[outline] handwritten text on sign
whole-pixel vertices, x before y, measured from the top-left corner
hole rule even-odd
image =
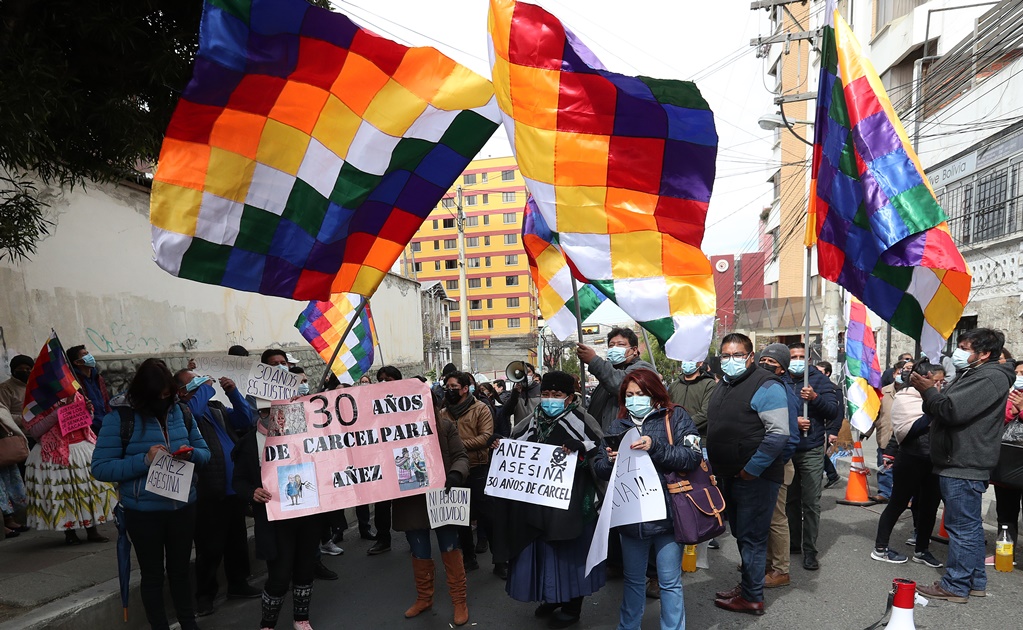
[[[280,367],[259,363],[253,367],[246,384],[244,393],[265,401],[287,400],[298,395],[297,388],[301,381],[301,375],[292,373]]]
[[[179,501],[186,502],[188,501],[195,465],[188,461],[174,459],[169,452],[161,451],[149,468],[145,489],[155,494]]]
[[[260,432],[267,436],[261,452],[261,473],[263,485],[274,497],[267,506],[269,520],[292,518],[425,493],[430,490],[443,487],[446,476],[437,439],[431,392],[426,385],[415,379],[331,391],[273,404],[267,417],[260,419]]]
[[[567,453],[559,446],[503,438],[494,451],[485,489],[487,495],[568,510],[577,460],[575,453]]]
[[[58,420],[62,436],[65,436],[74,431],[83,428],[91,426],[93,418],[84,400],[79,400],[72,403],[58,408]]]
[[[628,445],[632,444],[639,440],[639,433],[637,429],[631,429],[622,440],[617,459],[613,486],[608,493],[611,505],[611,517],[610,526],[615,527],[635,523],[650,522],[666,519],[666,505],[660,478],[647,451],[630,449]]]
[[[258,360],[251,357],[242,357],[226,355],[201,355],[194,358],[196,366],[194,373],[201,376],[209,376],[214,379],[211,383],[216,393],[213,398],[229,406],[231,404],[226,394],[219,385],[219,378],[224,377],[231,379],[236,385],[241,393],[245,395],[247,382]]]
[[[446,525],[454,525],[469,526],[470,522],[469,516],[470,504],[470,489],[458,487],[447,489],[432,490],[426,494],[427,506],[431,529]]]

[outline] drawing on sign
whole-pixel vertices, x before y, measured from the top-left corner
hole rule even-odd
[[[411,450],[407,447],[393,449],[395,465],[397,470],[400,491],[408,491],[426,487],[429,481],[426,461],[419,447],[414,445]]]
[[[274,405],[270,408],[268,432],[268,436],[276,436],[302,434],[307,432],[307,424],[304,403],[297,403]]]
[[[277,467],[280,502],[282,511],[298,509],[314,508],[319,506],[319,499],[316,487],[317,482],[315,468],[312,463],[303,463],[289,466],[281,466]]]
[[[568,455],[560,446],[534,443],[502,438],[493,452],[484,494],[563,509],[567,509],[570,501],[577,457]]]

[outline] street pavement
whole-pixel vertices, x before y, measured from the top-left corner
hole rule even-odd
[[[815,573],[803,570],[800,556],[792,555],[791,586],[766,591],[767,613],[762,618],[727,612],[713,606],[714,591],[729,589],[738,582],[738,554],[732,537],[722,537],[722,550],[710,550],[710,569],[683,575],[688,629],[814,628],[863,630],[882,615],[893,578],[910,578],[923,585],[940,578],[942,571],[911,562],[900,565],[881,563],[869,558],[881,505],[865,508],[835,505],[844,492],[839,486],[825,492],[819,544],[821,569]],[[433,610],[409,621],[402,614],[415,598],[408,548],[401,534],[395,534],[392,552],[372,557],[365,555],[371,542],[359,540],[351,529],[342,545],[347,553],[324,561],[342,576],[339,581],[315,583],[311,608],[311,624],[318,629],[436,629],[450,627],[451,607],[438,556],[437,591]],[[1023,627],[1019,617],[1023,572],[999,573],[989,568],[988,597],[963,605],[937,601],[915,611],[916,628],[957,629]],[[469,573],[469,627],[491,630],[546,628],[546,623],[533,617],[534,604],[515,602],[504,593],[504,583],[489,571],[489,554],[480,555],[482,569]],[[623,582],[614,579],[595,595],[586,599],[579,628],[610,630],[616,628]],[[203,629],[250,629],[259,627],[259,601],[222,601],[214,615],[200,619]],[[904,543],[912,528],[908,511],[894,530],[892,547],[906,554],[910,549]],[[659,604],[648,599],[643,628],[658,628]],[[291,601],[287,601],[278,628],[290,627]],[[931,550],[944,562],[948,547],[935,543]],[[993,546],[993,528],[987,535],[989,554]]]

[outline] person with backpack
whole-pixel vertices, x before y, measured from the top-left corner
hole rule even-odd
[[[261,591],[247,583],[250,572],[247,529],[245,521],[246,503],[234,491],[231,483],[234,467],[231,454],[242,435],[253,426],[251,409],[231,378],[221,378],[219,383],[233,406],[229,407],[212,398],[215,394],[211,378],[185,369],[174,374],[179,400],[186,404],[210,450],[210,459],[197,483],[196,526],[194,534],[196,587],[196,615],[200,617],[212,614],[218,589],[217,572],[222,560],[226,577],[228,598],[260,598]]]
[[[113,411],[104,417],[92,461],[92,474],[97,480],[116,482],[128,533],[134,547],[141,574],[140,591],[148,622],[153,629],[169,628],[164,602],[163,590],[165,557],[167,576],[178,622],[183,630],[197,630],[192,596],[189,566],[195,522],[197,493],[194,474],[187,504],[146,491],[146,482],[151,464],[163,453],[171,453],[176,460],[189,461],[200,468],[210,462],[210,451],[188,406],[174,401],[178,386],[166,364],[161,359],[149,358],[140,365],[125,395],[112,400]]]

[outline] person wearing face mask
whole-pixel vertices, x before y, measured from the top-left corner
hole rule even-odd
[[[184,403],[175,403],[175,393],[179,386],[162,359],[149,358],[140,365],[125,395],[114,400],[115,410],[104,417],[92,464],[92,473],[95,479],[117,483],[119,497],[125,513],[125,520],[141,573],[140,592],[149,625],[155,629],[168,629],[163,590],[165,565],[177,619],[184,630],[198,629],[193,606],[189,566],[196,515],[197,488],[194,482],[185,503],[154,494],[145,489],[149,467],[161,453],[174,453],[174,458],[191,462],[199,468],[194,481],[211,455],[193,416]],[[125,444],[121,423],[132,420]]]
[[[572,376],[562,371],[549,371],[541,379],[541,401],[532,418],[519,422],[511,431],[511,439],[561,446],[567,457],[577,458],[569,508],[564,509],[498,499],[494,506],[500,512],[493,521],[499,535],[491,537],[495,561],[509,561],[506,591],[514,600],[525,602],[540,602],[533,615],[546,620],[549,628],[566,628],[579,623],[584,598],[604,586],[606,573],[600,564],[585,576],[586,558],[596,525],[597,513],[595,505],[596,487],[592,469],[603,434],[595,419],[582,409]]]
[[[875,434],[877,459],[877,494],[870,498],[879,503],[887,503],[892,491],[892,476],[891,469],[894,464],[894,459],[890,457],[885,458],[884,451],[890,441],[893,434],[891,419],[891,413],[896,394],[909,385],[904,379],[904,373],[909,373],[914,368],[914,362],[906,360],[900,360],[894,364],[894,374],[892,383],[881,388],[880,410],[873,425],[861,438],[866,439]]]
[[[788,493],[786,507],[790,531],[790,544],[801,547],[804,569],[819,570],[816,545],[820,518],[820,500],[823,483],[825,451],[828,445],[836,439],[841,426],[842,412],[834,385],[819,371],[807,365],[805,347],[802,343],[789,344],[790,362],[788,370],[793,380],[789,387],[807,406],[808,413],[799,419],[800,439],[792,458],[795,471],[792,486],[793,491]],[[809,384],[804,387],[804,379],[807,375]]]
[[[684,408],[692,419],[701,437],[706,438],[707,409],[712,391],[717,384],[712,375],[702,369],[704,362],[682,361],[681,366],[682,373],[676,382],[672,384],[668,391],[673,403]]]
[[[470,502],[470,520],[476,520],[479,527],[486,528],[488,541],[494,539],[490,530],[489,504],[484,494],[489,462],[489,442],[494,433],[493,417],[487,405],[475,398],[469,391],[471,381],[468,373],[456,371],[447,375],[444,382],[446,403],[441,416],[455,424],[469,458],[469,472],[467,483],[474,499]],[[471,527],[460,527],[459,536],[465,569],[469,571],[479,569]],[[494,572],[503,577],[507,569],[495,563]]]
[[[8,408],[17,427],[24,431],[23,409],[27,382],[35,361],[26,355],[18,355],[13,357],[10,363],[11,378],[0,384],[0,403]],[[34,440],[30,440],[30,448],[34,444]]]
[[[515,384],[510,395],[504,404],[514,408],[511,424],[517,424],[531,417],[540,402],[540,381],[533,365],[525,362],[524,369],[526,376],[525,380]]]
[[[75,376],[82,387],[82,391],[92,404],[93,414],[93,432],[99,434],[102,418],[111,411],[110,397],[106,383],[98,369],[96,360],[83,344],[69,348],[65,353],[72,367]]]
[[[721,345],[721,366],[725,376],[712,395],[708,411],[708,458],[725,498],[730,529],[736,540],[742,561],[740,584],[730,590],[716,593],[715,606],[726,610],[757,615],[764,614],[764,586],[766,571],[766,556],[771,520],[779,489],[784,479],[783,453],[790,435],[788,394],[783,383],[769,371],[755,367],[752,341],[743,334],[733,333],[723,337]]]
[[[619,417],[610,426],[609,435],[620,435],[633,428],[639,428],[640,439],[629,446],[634,449],[647,451],[657,471],[666,503],[670,500],[665,477],[668,473],[694,470],[703,460],[699,434],[686,409],[672,402],[658,375],[651,370],[637,369],[627,374],[622,381],[619,397]],[[681,574],[682,546],[675,541],[671,505],[666,505],[667,518],[615,528],[621,539],[624,573],[624,592],[620,612],[619,630],[636,630],[640,628],[645,606],[645,581],[648,559],[652,548],[656,561],[656,582],[659,588],[661,630],[677,630],[685,627],[685,614]],[[605,447],[594,465],[598,477],[609,481],[616,454],[614,450]]]
[[[607,336],[607,358],[599,357],[594,349],[581,343],[577,348],[577,355],[581,362],[586,363],[590,372],[599,382],[589,398],[587,410],[600,424],[604,432],[619,414],[618,392],[625,375],[636,369],[648,369],[656,372],[655,366],[639,359],[638,337],[633,330],[621,327],[611,329]]]
[[[310,394],[309,380],[303,368],[297,365],[289,368],[289,372],[300,375],[300,382],[297,388],[298,394],[300,396],[305,396]]]
[[[931,417],[930,441],[931,457],[944,501],[944,523],[950,538],[946,571],[941,580],[931,585],[917,587],[924,596],[965,604],[971,597],[986,595],[985,547],[981,503],[991,472],[998,463],[1006,402],[1016,376],[1011,365],[997,363],[1004,344],[1004,333],[993,329],[977,328],[961,334],[952,358],[957,370],[956,380],[939,391],[935,380],[913,372],[910,384],[922,394],[924,413]]]
[[[1018,536],[1018,525],[1023,499],[1023,489],[993,482],[995,489],[997,522],[1000,530],[1002,525],[1006,525],[1015,550]],[[1010,364],[1014,365],[1015,379],[1008,395],[1005,412],[1005,424],[1008,425],[1013,422],[1023,422],[1023,361],[1016,361],[1012,363],[1010,359]],[[994,565],[994,556],[986,560],[986,565]]]
[[[220,384],[233,406],[227,407],[212,398],[214,394],[212,379],[185,369],[174,374],[179,400],[187,405],[211,453],[210,461],[205,465],[196,485],[197,495],[195,533],[196,615],[200,617],[212,614],[218,589],[217,575],[222,559],[227,580],[227,598],[256,598],[262,592],[247,583],[250,570],[245,519],[246,501],[234,492],[232,482],[234,465],[230,455],[241,438],[254,424],[249,406],[230,378],[220,378]]]
[[[903,363],[907,361],[911,361],[913,358],[912,354],[908,353],[901,353],[894,364],[882,373],[881,383],[882,387],[889,385],[895,381],[895,375],[901,372],[901,368],[897,367],[899,363]]]

